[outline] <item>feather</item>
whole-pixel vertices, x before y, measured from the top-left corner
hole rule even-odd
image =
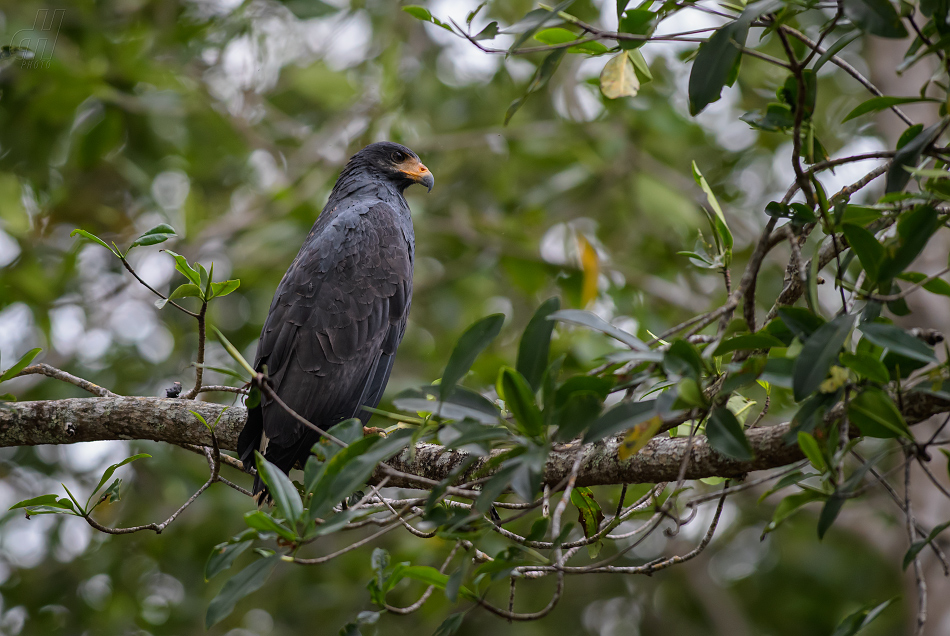
[[[363,406],[377,407],[392,369],[395,352],[405,332],[411,302],[414,237],[408,205],[402,195],[404,176],[391,175],[374,163],[376,153],[393,153],[388,147],[406,148],[389,143],[371,145],[355,156],[341,174],[327,204],[276,290],[259,342],[255,370],[266,369],[272,389],[291,408],[324,431],[348,418],[370,419]],[[259,406],[251,409],[239,442],[239,452],[247,468],[253,467],[253,450],[261,449],[266,459],[287,473],[298,463],[304,463],[320,433],[302,425],[265,394]],[[254,492],[261,502],[268,497],[259,478],[255,480]]]

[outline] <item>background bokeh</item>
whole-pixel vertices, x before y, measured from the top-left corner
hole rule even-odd
[[[724,298],[720,277],[692,267],[677,251],[691,249],[705,221],[689,164],[695,160],[726,206],[741,262],[764,223],[763,204],[782,195],[793,179],[788,137],[753,131],[738,115],[767,103],[782,79],[758,59],[746,58],[740,82],[697,118],[689,117],[685,89],[693,45],[654,43],[642,49],[656,79],[633,98],[609,102],[600,95],[596,80],[607,58],[569,56],[545,90],[533,95],[506,128],[501,123],[511,101],[521,95],[540,58],[488,55],[433,25],[423,25],[389,1],[139,0],[46,2],[0,0],[0,34],[5,45],[43,21],[61,21],[48,58],[26,66],[10,58],[0,71],[0,369],[34,346],[44,347],[40,359],[126,395],[161,395],[176,380],[190,387],[197,339],[192,320],[168,308],[161,310],[106,249],[68,236],[80,227],[124,246],[142,231],[167,221],[180,236],[163,246],[213,267],[217,278],[240,278],[240,290],[212,304],[209,319],[251,359],[274,289],[320,210],[345,159],[367,143],[388,138],[413,147],[437,177],[434,191],[408,190],[418,240],[412,315],[387,394],[437,379],[458,334],[477,317],[500,311],[508,317],[502,336],[476,364],[470,386],[490,389],[499,363],[513,361],[519,335],[537,304],[557,293],[568,307],[580,306],[583,280],[577,245],[582,235],[599,254],[598,295],[590,308],[628,330],[657,333]],[[848,513],[821,544],[807,513],[759,541],[773,504],[757,504],[755,494],[729,500],[719,534],[701,559],[652,577],[592,576],[573,581],[558,610],[539,623],[518,626],[472,611],[461,634],[822,634],[859,606],[884,600],[904,590],[900,510],[884,501],[862,513]],[[202,634],[206,606],[223,582],[202,580],[209,548],[243,529],[242,514],[254,505],[236,492],[216,486],[163,534],[98,535],[77,518],[0,516],[0,634]],[[105,466],[137,451],[154,455],[123,470],[124,497],[102,513],[109,524],[143,523],[168,516],[207,476],[202,457],[143,441],[108,443],[0,450],[0,511],[27,497],[61,489],[88,492]],[[236,636],[334,633],[368,604],[369,550],[358,550],[324,568],[284,568],[210,633]],[[890,116],[839,123],[866,96],[860,86],[827,64],[820,75],[818,133],[832,157],[889,148],[900,130]],[[552,345],[574,369],[590,367],[613,346],[594,333],[562,332]],[[411,617],[384,616],[376,628],[380,634],[432,634],[449,609],[438,592],[431,603]],[[163,291],[183,282],[170,257],[156,247],[133,250],[129,260],[146,282]],[[848,61],[868,76],[891,77],[900,55],[888,56],[874,40],[845,52]],[[3,386],[23,400],[83,396],[72,386],[33,376]],[[532,7],[523,0],[491,3],[474,24],[514,22]],[[590,22],[616,27],[615,3],[578,0],[570,10]],[[867,634],[900,634],[913,605],[906,594]],[[635,552],[640,559],[692,546],[702,529],[670,540],[659,535]],[[760,277],[759,297],[770,304],[781,287],[783,262],[780,249]],[[394,535],[383,542],[393,554],[425,563],[429,544]],[[662,25],[670,32],[715,25],[719,18],[691,10]],[[461,21],[477,2],[440,0],[427,5],[436,15]],[[550,581],[519,590],[519,604],[534,608],[548,598]],[[863,175],[860,163],[828,176],[829,192]],[[950,613],[932,608],[932,634],[948,633]],[[209,363],[228,366],[231,360],[216,342],[210,342]],[[936,523],[944,513],[922,501],[921,519]],[[937,116],[935,108],[916,112],[926,124]]]

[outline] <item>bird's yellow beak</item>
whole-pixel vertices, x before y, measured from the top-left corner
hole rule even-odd
[[[420,161],[414,158],[410,158],[398,165],[399,170],[405,174],[413,181],[427,187],[430,192],[434,185],[434,177],[427,167]]]

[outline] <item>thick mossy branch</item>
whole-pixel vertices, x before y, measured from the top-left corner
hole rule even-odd
[[[230,407],[212,403],[191,400],[144,397],[110,397],[106,398],[78,398],[49,401],[33,401],[10,403],[0,406],[0,447],[48,444],[60,444],[104,440],[152,440],[178,444],[211,445],[211,436],[208,430],[191,411],[196,411],[210,424],[225,410],[214,430],[222,449],[234,450],[246,417],[246,411],[242,406]]]
[[[138,397],[110,397],[12,403],[0,406],[0,447],[71,443],[102,440],[153,440],[176,444],[211,445],[210,433],[191,411],[199,412],[209,423],[221,416],[215,431],[221,450],[234,450],[246,416],[246,409],[190,400]],[[725,457],[711,448],[704,437],[698,436],[690,445],[685,438],[657,437],[635,456],[623,461],[618,458],[619,438],[612,438],[590,445],[585,451],[576,485],[595,485],[676,481],[687,448],[691,455],[685,477],[689,479],[718,476],[735,477],[749,472],[787,465],[803,458],[797,444],[785,444],[784,437],[791,425],[782,424],[748,430],[747,435],[756,457],[751,462],[742,462]],[[468,456],[464,452],[447,450],[440,445],[420,443],[411,456],[407,450],[388,463],[399,471],[433,480],[442,480]],[[906,419],[913,424],[935,414],[950,411],[950,404],[920,393],[902,396],[901,402]],[[557,445],[549,457],[543,482],[550,485],[560,484],[569,473],[577,451],[576,444]],[[411,479],[391,479],[389,486],[413,486]],[[488,458],[477,460],[467,475],[475,474]]]

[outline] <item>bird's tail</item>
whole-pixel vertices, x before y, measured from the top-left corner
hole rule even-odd
[[[267,441],[263,429],[263,412],[260,404],[248,410],[247,420],[238,440],[238,452],[244,468],[245,472],[253,473],[256,465],[255,456],[255,451],[266,452]],[[260,475],[255,474],[252,490],[252,495],[260,508],[269,503],[270,497]]]

